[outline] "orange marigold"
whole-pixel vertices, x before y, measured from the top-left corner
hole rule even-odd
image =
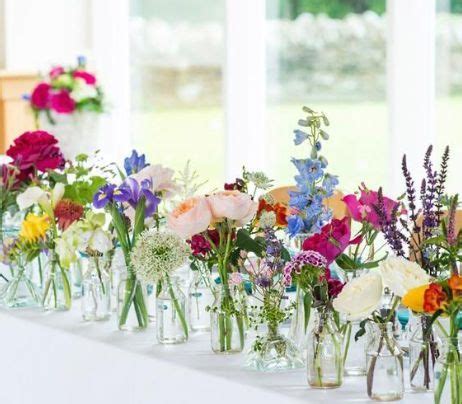
[[[432,313],[438,310],[443,307],[443,306],[447,301],[447,296],[443,289],[441,285],[433,283],[432,282],[424,292],[424,297],[423,308],[425,312]]]
[[[462,276],[455,274],[454,273],[448,281],[448,284],[452,291],[455,297],[462,296]]]

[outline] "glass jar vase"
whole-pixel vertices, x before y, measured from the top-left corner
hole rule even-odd
[[[227,285],[222,285],[214,290],[215,299],[210,311],[211,337],[211,347],[213,352],[219,354],[228,354],[239,353],[243,351],[245,343],[245,297],[234,288]]]
[[[109,275],[105,264],[106,260],[103,256],[96,255],[82,258],[81,265],[83,269],[82,292],[81,306],[82,310],[82,316],[85,321],[99,321],[108,320],[111,315],[111,285]]]
[[[267,334],[263,337],[257,336],[247,356],[246,367],[260,371],[280,371],[300,368],[304,366],[304,361],[298,347],[289,339],[280,333],[278,324],[267,324]]]
[[[379,401],[392,401],[402,399],[404,392],[403,367],[403,354],[394,336],[393,331],[392,323],[372,323],[370,330],[370,338],[366,349],[367,351],[366,373],[367,393],[372,400]]]
[[[82,289],[83,285],[83,268],[82,257],[79,256],[76,262],[72,263],[69,270],[70,274],[70,279],[72,279],[71,287],[72,289],[72,299],[79,299],[83,293]]]
[[[45,310],[53,310],[57,311],[68,310],[71,308],[72,302],[71,281],[69,271],[66,270],[60,265],[58,257],[54,250],[49,250],[47,261],[46,259],[45,271],[47,275],[44,286],[42,303]]]
[[[435,404],[462,404],[462,337],[451,337],[442,339],[440,355],[434,367],[434,400]]]
[[[167,276],[161,283],[161,290],[156,299],[156,333],[158,342],[162,344],[177,344],[186,342],[188,339],[188,327],[185,316],[186,310],[186,298],[179,286],[179,278]]]
[[[415,329],[409,342],[409,361],[410,365],[409,372],[411,391],[418,392],[431,391],[433,388],[434,370],[434,366],[439,355],[437,338],[436,334],[432,329],[431,320],[431,316],[425,315],[419,315],[415,324]]]
[[[307,377],[308,383],[312,388],[328,389],[340,387],[343,381],[342,337],[333,319],[333,314],[330,310],[318,309],[316,312],[316,316],[313,329],[308,333],[307,342]]]
[[[207,307],[212,307],[214,300],[214,296],[210,279],[207,275],[202,273],[199,271],[194,271],[192,279],[189,285],[188,292],[189,322],[192,331],[210,331],[210,316],[207,311]]]
[[[141,281],[136,278],[132,271],[128,271],[125,277],[121,279],[118,289],[117,303],[118,325],[119,329],[123,331],[140,331],[146,329],[148,325],[148,316],[146,296],[146,287]]]
[[[344,365],[344,374],[347,376],[364,376],[366,373],[366,338],[364,337],[355,340],[355,336],[360,328],[360,321],[350,321],[345,325],[346,329],[344,339],[343,351]]]
[[[20,262],[15,265],[13,270],[14,276],[8,283],[4,294],[3,301],[4,305],[11,308],[15,308],[36,307],[41,306],[41,293],[37,287],[31,279],[31,273],[33,269],[32,263]]]

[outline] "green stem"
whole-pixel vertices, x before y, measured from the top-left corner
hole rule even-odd
[[[103,294],[105,295],[106,293],[101,271],[99,262],[99,258],[98,256],[94,256],[95,267],[97,272],[97,275],[99,279]]]
[[[181,308],[177,298],[176,298],[171,282],[170,278],[167,276],[166,278],[168,285],[169,294],[172,301],[174,305],[175,310],[177,313],[180,319],[186,338],[187,340],[189,336],[188,330],[188,327],[183,310]]]
[[[352,326],[351,322],[348,322],[346,328],[346,332],[345,337],[344,335],[346,345],[345,345],[343,357],[343,364],[345,367],[346,360],[347,360],[350,342],[350,339],[352,330]]]

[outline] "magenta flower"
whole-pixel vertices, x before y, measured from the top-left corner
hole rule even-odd
[[[78,70],[73,73],[73,77],[76,78],[80,78],[84,80],[88,85],[96,85],[96,77],[92,74],[86,71],[82,70]]]
[[[58,92],[51,95],[50,99],[50,103],[51,109],[57,112],[57,113],[68,114],[72,113],[75,109],[75,101],[71,97],[69,91],[63,89]]]
[[[34,89],[31,95],[30,101],[33,107],[37,109],[46,109],[49,107],[50,95],[50,90],[51,88],[49,84],[45,83],[39,83]]]
[[[380,220],[374,207],[378,205],[378,193],[367,189],[363,183],[363,187],[359,189],[361,193],[359,200],[355,194],[346,195],[343,199],[349,211],[352,218],[356,221],[361,222],[365,221],[371,224],[375,229],[380,229]],[[387,197],[383,197],[384,206],[388,222],[391,218],[392,213],[399,203]]]

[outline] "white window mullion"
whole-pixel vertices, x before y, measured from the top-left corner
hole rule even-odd
[[[402,192],[404,183],[401,172],[401,159],[403,154],[407,153],[408,165],[412,171],[420,173],[420,168],[425,150],[429,144],[434,144],[435,138],[435,25],[436,11],[435,0],[387,0],[388,30],[387,52],[388,66],[387,70],[389,115],[391,143],[391,192]]]
[[[229,180],[240,174],[243,164],[250,169],[264,169],[266,161],[265,132],[265,109],[266,95],[265,91],[266,83],[265,71],[266,67],[265,56],[265,23],[266,15],[265,10],[266,0],[226,0],[226,62],[224,70],[225,74],[226,136],[226,175]]]

